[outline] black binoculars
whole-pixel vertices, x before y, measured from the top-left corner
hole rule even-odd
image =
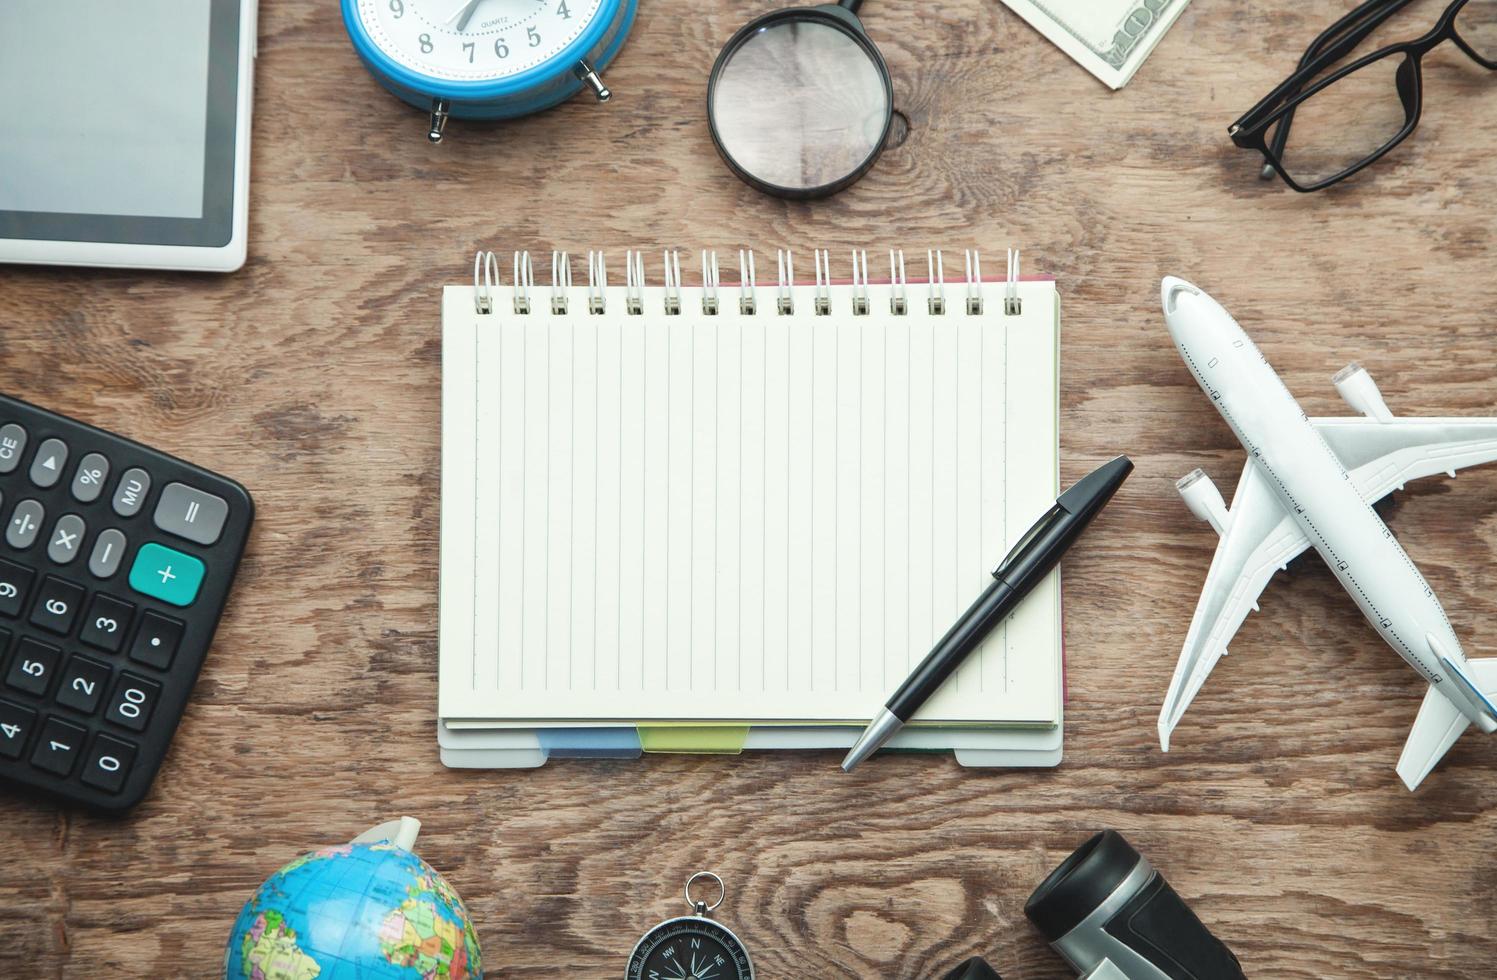
[[[1105,831],[1090,838],[1045,879],[1025,904],[1026,915],[1082,980],[1244,980],[1237,957],[1217,939],[1151,864],[1116,831]],[[947,975],[944,980],[1002,980],[982,959],[972,958]]]

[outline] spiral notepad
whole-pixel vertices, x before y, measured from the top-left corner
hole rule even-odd
[[[603,254],[588,253],[586,284],[573,284],[571,257],[553,252],[549,286],[537,286],[531,255],[517,252],[502,270],[493,252],[478,255],[473,286],[448,286],[443,301],[440,717],[449,727],[574,727],[649,724],[847,724],[865,721],[985,585],[991,568],[1057,494],[1057,303],[1053,281],[1019,279],[1016,257],[1001,281],[984,280],[974,252],[947,283],[943,255],[927,252],[925,282],[909,282],[899,251],[873,281],[861,250],[841,264],[818,250],[812,284],[796,283],[792,254],[778,253],[773,282],[758,283],[753,253],[738,253],[738,283],[722,283],[715,253],[702,253],[700,285],[683,283],[678,252],[658,256],[659,286],[639,253],[625,254],[623,283],[611,282]],[[917,724],[1051,726],[1061,713],[1059,585],[1053,575],[926,705]]]

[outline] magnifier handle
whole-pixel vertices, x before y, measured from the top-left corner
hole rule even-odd
[[[862,3],[862,0],[840,0],[838,5],[855,14],[856,14]]]

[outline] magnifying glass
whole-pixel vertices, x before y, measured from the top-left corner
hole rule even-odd
[[[731,170],[748,184],[765,193],[796,200],[828,196],[852,184],[870,169],[884,148],[893,120],[892,85],[887,65],[855,14],[862,0],[843,0],[839,3],[779,10],[751,21],[735,33],[719,54],[708,83],[708,117],[713,142]]]

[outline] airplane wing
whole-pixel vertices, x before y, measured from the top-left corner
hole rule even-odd
[[[1170,734],[1214,667],[1227,650],[1227,646],[1275,572],[1305,550],[1309,543],[1297,523],[1283,508],[1257,464],[1250,458],[1245,465],[1159,719],[1160,746],[1168,752]]]
[[[1497,461],[1497,419],[1435,418],[1392,418],[1382,421],[1369,418],[1348,417],[1344,418],[1318,418],[1311,421],[1352,476],[1367,502],[1374,502],[1412,480],[1440,473],[1452,474],[1462,468]]]

